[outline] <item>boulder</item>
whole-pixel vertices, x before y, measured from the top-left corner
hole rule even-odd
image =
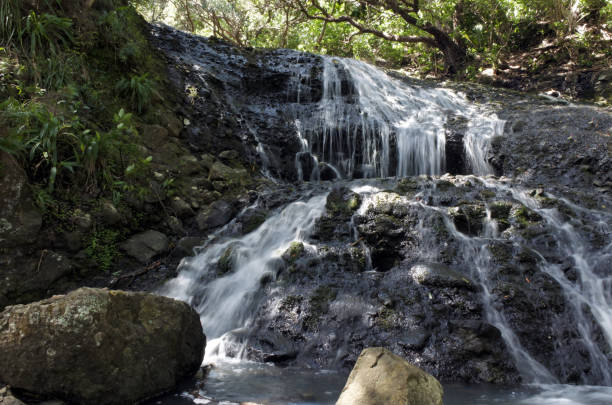
[[[203,359],[205,340],[198,314],[186,303],[147,293],[137,293],[100,289],[82,288],[68,294],[29,304],[8,307],[0,315],[0,380],[14,388],[44,397],[60,399],[79,404],[119,404],[132,403],[173,388],[181,380],[196,373]]]
[[[14,158],[6,153],[0,151],[0,190],[2,190],[0,197],[0,248],[5,247],[11,247],[34,242],[37,237],[42,224],[42,215],[35,205],[29,189],[27,177],[25,172]]]
[[[172,198],[170,205],[176,216],[183,219],[194,215],[193,209],[191,207],[187,202],[180,197],[176,196],[177,197]]]
[[[434,377],[417,367],[412,365],[400,357],[383,348],[366,348],[361,353],[341,393],[336,405],[386,405],[395,404],[418,405],[442,405],[443,390],[441,385]]]
[[[20,257],[14,257],[10,255],[0,256],[0,275],[2,279],[0,286],[0,311],[7,305],[35,301],[49,296],[60,281],[69,277],[74,272],[74,264],[63,255],[49,250],[42,250],[33,254]]]
[[[245,184],[248,180],[248,176],[247,171],[243,168],[233,168],[226,165],[220,162],[221,161],[217,161],[210,167],[209,180],[212,181],[222,181],[232,186],[241,185]]]
[[[221,200],[214,202],[207,208],[200,211],[196,217],[196,221],[200,230],[206,230],[218,227],[227,224],[232,218],[234,214],[234,211],[232,207],[228,202]]]
[[[149,230],[132,237],[122,244],[121,247],[128,255],[134,258],[142,263],[146,263],[155,256],[167,252],[169,248],[169,242],[167,237],[163,233],[153,230]]]
[[[103,201],[100,207],[100,214],[102,221],[108,225],[115,225],[121,221],[121,216],[116,207],[109,201]]]

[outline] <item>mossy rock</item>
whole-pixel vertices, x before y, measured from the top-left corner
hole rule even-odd
[[[221,275],[227,274],[233,270],[234,263],[235,259],[234,254],[235,245],[231,245],[227,247],[222,255],[219,259],[217,263],[218,274]]]
[[[533,224],[542,220],[542,217],[536,212],[530,209],[523,205],[518,205],[513,207],[510,213],[510,219],[521,228],[526,228]]]
[[[507,220],[513,207],[513,203],[508,201],[496,201],[489,204],[489,209],[491,213],[491,218],[498,220]]]
[[[327,197],[326,206],[327,213],[335,217],[338,216],[345,218],[350,217],[358,209],[361,204],[361,196],[344,187],[333,189]]]
[[[295,241],[291,243],[288,249],[282,254],[282,258],[287,262],[291,264],[295,263],[300,257],[302,257],[305,252],[305,248],[303,243]]]
[[[486,211],[484,205],[476,204],[463,204],[457,207],[453,207],[449,209],[449,214],[458,230],[464,234],[473,235],[477,235],[482,231],[484,218],[486,217]]]

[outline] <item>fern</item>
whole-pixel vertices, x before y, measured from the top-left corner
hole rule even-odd
[[[141,113],[147,109],[150,105],[155,92],[155,83],[146,73],[142,75],[133,75],[129,78],[123,78],[117,83],[116,88],[119,94],[130,99],[132,105],[137,109],[138,113]]]

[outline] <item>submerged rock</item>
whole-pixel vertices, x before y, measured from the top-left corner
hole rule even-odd
[[[151,294],[83,288],[71,293],[26,305],[7,307],[0,317],[0,379],[15,388],[47,397],[53,397],[83,404],[119,404],[132,403],[173,388],[180,380],[194,374],[201,364],[206,340],[197,313],[185,303]]]
[[[398,404],[421,405],[442,405],[443,389],[440,383],[432,376],[384,348],[368,348],[363,350],[356,363],[338,400],[336,405],[383,405]]]

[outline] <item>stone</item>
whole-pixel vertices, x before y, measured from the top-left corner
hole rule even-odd
[[[12,247],[32,243],[36,240],[42,225],[42,215],[34,203],[28,184],[27,175],[16,160],[9,154],[0,151],[0,188],[1,192],[0,197],[0,247]]]
[[[248,176],[247,171],[243,168],[233,168],[226,165],[218,161],[211,166],[209,176],[209,180],[213,182],[216,181],[222,181],[226,182],[230,186],[242,185],[248,180]]]
[[[483,221],[486,216],[486,211],[484,206],[476,204],[463,204],[457,207],[453,207],[449,209],[449,214],[458,230],[464,234],[473,235],[477,235],[483,230]]]
[[[182,235],[186,232],[180,219],[174,216],[169,216],[166,221],[167,225],[173,233],[178,235]]]
[[[156,256],[163,253],[167,252],[169,248],[169,242],[167,236],[160,232],[153,230],[149,230],[142,233],[137,234],[121,244],[121,248],[129,255],[142,263],[146,263]]]
[[[176,251],[179,256],[193,256],[195,252],[194,251],[195,248],[204,244],[204,239],[200,237],[187,236],[180,239],[176,246]]]
[[[226,224],[233,218],[234,211],[231,205],[225,201],[221,200],[213,202],[208,208],[200,211],[196,217],[196,221],[200,230],[206,230],[218,227]]]
[[[464,275],[443,264],[437,263],[430,263],[426,264],[417,264],[411,267],[409,272],[412,278],[416,283],[427,286],[443,288],[448,287],[463,288],[469,290],[476,290],[478,285]]]
[[[168,141],[169,134],[169,130],[159,125],[144,125],[140,132],[140,137],[143,143],[151,150],[155,150],[161,147]]]
[[[92,227],[93,223],[91,215],[88,213],[86,213],[79,209],[74,211],[74,212],[71,218],[71,222],[78,228],[83,232],[87,232]]]
[[[181,198],[177,196],[171,199],[170,205],[177,217],[181,218],[185,218],[193,216],[195,214],[193,210],[190,205]]]
[[[179,164],[179,168],[184,175],[191,175],[196,174],[202,171],[202,167],[200,163],[196,157],[192,155],[184,155],[180,157]]]
[[[29,304],[8,307],[0,315],[0,364],[11,367],[0,367],[0,380],[17,389],[50,399],[58,399],[81,404],[119,404],[132,403],[173,388],[181,380],[196,373],[201,363],[206,342],[197,313],[187,303],[147,293],[140,293],[82,288],[68,294]]]
[[[210,170],[215,162],[215,157],[210,154],[202,154],[201,157],[203,166]]]
[[[335,405],[385,405],[396,404],[419,405],[442,405],[443,389],[441,385],[434,377],[384,348],[366,348],[361,353]]]
[[[82,249],[83,245],[83,234],[77,230],[72,232],[65,232],[63,235],[64,240],[69,251],[73,252],[77,252]]]
[[[0,310],[6,305],[18,303],[34,301],[48,296],[48,290],[61,279],[70,276],[74,269],[74,264],[64,256],[58,253],[47,250],[42,250],[28,256],[10,261],[8,265],[4,263],[0,263],[0,273],[2,277],[2,281],[0,284]]]
[[[121,216],[116,207],[109,201],[104,201],[100,207],[100,214],[102,221],[108,225],[115,225],[121,221]]]
[[[239,155],[237,151],[233,150],[228,150],[221,152],[219,155],[219,159],[224,160],[222,161],[230,162],[234,160],[238,159]]]

